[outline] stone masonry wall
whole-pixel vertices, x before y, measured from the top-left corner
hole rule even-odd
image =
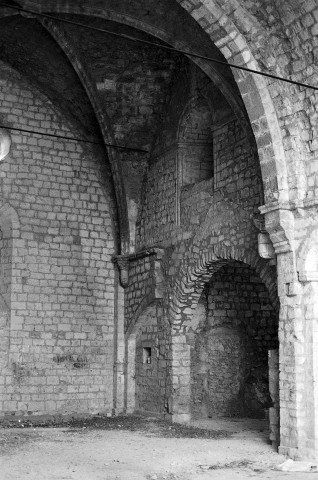
[[[244,129],[238,120],[235,119],[215,129],[213,137],[213,157],[211,160],[214,165],[214,175],[208,180],[199,183],[191,187],[183,188],[181,194],[180,208],[181,222],[184,228],[191,229],[198,225],[203,224],[209,207],[215,203],[218,194],[245,209],[250,208],[251,214],[255,206],[261,203],[262,190],[259,179],[259,174],[255,158],[255,153],[252,147]]]
[[[204,391],[208,377],[205,371],[202,383],[199,379],[193,390],[199,395],[196,400],[191,400],[189,363],[191,359],[189,348],[181,337],[183,323],[190,311],[200,285],[186,285],[194,268],[204,264],[204,258],[210,255],[210,259],[245,258],[248,262],[255,258],[261,270],[266,269],[265,264],[259,257],[257,240],[258,228],[254,221],[254,215],[258,216],[258,206],[263,203],[263,196],[260,170],[254,143],[251,136],[239,119],[230,111],[224,116],[215,111],[214,124],[210,125],[211,117],[207,115],[207,127],[213,130],[213,150],[214,174],[210,178],[194,183],[197,179],[195,175],[192,184],[183,186],[183,181],[178,141],[178,128],[183,114],[190,103],[195,111],[193,93],[183,78],[175,81],[175,89],[158,140],[145,182],[136,243],[139,248],[154,245],[167,248],[167,282],[171,289],[165,299],[169,309],[174,336],[171,351],[173,372],[167,386],[167,393],[172,395],[168,403],[172,413],[183,419],[188,418],[190,402],[198,403],[191,413],[199,414],[202,410],[202,400],[207,415],[209,410]],[[233,336],[231,350],[236,346],[238,355],[244,364],[249,342],[245,342],[245,334]],[[200,357],[206,346],[201,348],[195,361],[199,371],[207,366]],[[223,401],[223,405],[236,405],[242,381],[238,385],[234,398],[229,402]],[[232,385],[234,373],[229,371],[227,375]],[[263,365],[267,366],[267,351],[264,351]],[[200,274],[193,273],[198,284]],[[190,133],[195,134],[195,122]],[[222,408],[222,400],[215,409]],[[227,339],[223,336],[220,341],[226,343]],[[228,364],[230,369],[233,364],[233,359]],[[200,124],[200,131],[204,131],[204,126]],[[197,82],[198,93],[201,84]],[[187,145],[182,144],[183,151]],[[172,219],[166,223],[165,218]],[[213,90],[216,95],[221,94]]]
[[[12,224],[6,221],[1,224],[0,239],[0,371],[4,372],[7,367],[8,363],[10,340],[10,326],[9,322],[10,316],[11,296],[12,290],[12,249],[13,245],[12,230]],[[3,375],[0,379],[0,393],[4,393],[4,383],[5,379]]]
[[[274,310],[265,287],[253,270],[243,264],[232,262],[215,273],[203,293],[201,301],[205,307],[206,314],[202,316],[199,309],[200,322],[196,330],[196,335],[192,341],[191,363],[192,401],[192,413],[197,416],[213,416],[217,415],[234,416],[239,415],[256,417],[264,415],[264,408],[270,407],[268,384],[268,350],[278,346],[278,313]]]
[[[146,314],[136,339],[135,373],[136,377],[136,409],[139,410],[162,414],[168,410],[167,397],[167,385],[169,362],[169,330],[165,321],[163,307],[158,304],[154,304],[146,310]]]
[[[194,69],[191,75],[185,75],[181,78],[176,78],[170,104],[165,115],[165,120],[157,140],[164,148],[156,147],[146,178],[138,224],[136,244],[138,248],[156,245],[168,246],[194,234],[199,225],[203,225],[207,217],[209,208],[213,208],[221,199],[231,203],[235,209],[247,219],[257,211],[257,207],[262,204],[263,190],[262,192],[260,169],[254,143],[246,128],[230,109],[220,92],[201,75]],[[208,88],[212,89],[212,98],[215,94],[220,107],[214,112],[207,109],[208,104],[203,94]],[[197,168],[203,158],[204,170],[207,165],[207,156],[210,156],[210,163],[215,171],[207,170],[207,174],[198,175]],[[250,226],[242,220],[239,229],[245,238],[249,235]],[[204,108],[204,123],[197,121],[196,113]],[[194,92],[190,79],[196,77],[196,86]],[[194,148],[194,141],[205,143],[198,148]],[[193,173],[188,171],[192,161]],[[186,141],[188,136],[191,141],[187,147]]]
[[[256,152],[239,119],[235,119],[218,128],[214,131],[213,142],[214,172],[214,180],[215,192],[219,189],[224,189],[228,198],[232,200],[237,200],[245,207],[252,205],[262,200],[262,189],[259,175],[260,173],[258,164],[256,160]]]
[[[213,145],[213,134],[212,130],[213,122],[213,115],[205,98],[201,96],[190,101],[181,118],[178,134],[178,153],[179,175],[182,177],[180,182],[181,186],[197,183],[213,176],[214,172]]]
[[[11,261],[12,283],[10,330],[10,347],[1,379],[0,414],[29,414],[110,411],[112,407],[114,309],[114,267],[110,259],[115,250],[113,215],[107,177],[101,160],[104,153],[97,148],[93,150],[76,142],[11,131],[12,145],[10,154],[0,165],[0,190],[3,201],[15,211],[20,227],[14,240]],[[76,136],[47,99],[23,81],[16,72],[1,63],[0,80],[0,116],[3,123],[19,127],[68,136]],[[2,262],[2,274],[10,263],[9,259]],[[4,260],[5,249],[0,253]]]
[[[128,284],[125,291],[126,295],[125,312],[125,331],[132,330],[137,322],[140,311],[148,305],[155,299],[162,298],[164,290],[162,268],[162,251],[158,249],[152,249],[129,257],[128,264],[129,271]]]
[[[161,157],[156,162],[155,166],[150,169],[148,174],[142,203],[138,228],[137,244],[140,249],[147,246],[157,245],[162,242],[166,244],[165,239],[169,238],[176,225],[176,168],[176,150],[173,146],[171,149],[163,153]]]

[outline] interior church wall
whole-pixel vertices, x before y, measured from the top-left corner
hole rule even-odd
[[[200,300],[205,309],[204,317],[200,314],[200,322],[191,343],[192,348],[191,355],[192,411],[195,416],[209,417],[222,416],[232,417],[239,416],[257,418],[264,418],[266,411],[271,405],[268,381],[268,351],[278,347],[278,313],[272,305],[265,286],[256,273],[246,265],[236,262],[230,262],[212,276],[210,282],[206,284]]]
[[[3,237],[1,241],[1,286],[9,311],[10,344],[1,342],[2,349],[6,348],[5,365],[1,372],[2,395],[0,409],[1,415],[111,411],[113,400],[112,383],[113,377],[114,293],[114,266],[111,259],[115,249],[113,211],[105,182],[103,188],[104,170],[101,152],[98,147],[89,147],[74,141],[9,130],[12,140],[10,154],[1,162],[1,198],[10,216],[10,207],[16,216],[14,238]],[[76,138],[76,131],[50,102],[13,69],[1,63],[0,84],[0,100],[1,124]],[[11,292],[8,296],[10,274],[12,278]]]
[[[166,406],[166,387],[168,376],[169,337],[169,333],[162,306],[158,304],[154,304],[146,309],[142,316],[142,321],[136,339],[135,374],[136,378],[136,403],[135,407],[137,411],[149,412],[161,415],[165,412]]]
[[[184,67],[189,75],[181,75],[175,81],[170,103],[157,140],[144,184],[136,243],[138,247],[154,245],[167,248],[165,255],[166,284],[172,289],[163,296],[168,310],[172,308],[173,293],[178,292],[178,282],[184,282],[188,269],[201,259],[204,251],[221,257],[228,255],[227,249],[251,261],[252,256],[259,259],[258,248],[258,233],[263,227],[259,219],[258,206],[262,204],[263,196],[259,163],[251,134],[220,96],[220,92],[208,82],[205,76],[197,72],[194,67]],[[224,277],[218,280],[223,284],[224,292],[219,311],[224,311],[224,323],[217,334],[211,325],[207,327],[211,314],[210,310],[203,329],[191,354],[197,377],[187,377],[188,359],[182,355],[189,348],[181,342],[173,350],[171,362],[176,367],[173,374],[179,387],[166,383],[166,395],[172,390],[182,392],[191,379],[197,398],[192,398],[192,415],[197,416],[204,410],[206,416],[217,414],[263,416],[265,411],[250,397],[251,408],[244,406],[244,394],[245,376],[252,378],[252,372],[246,373],[260,353],[253,349],[251,337],[240,325],[230,326],[232,319],[222,307],[230,302],[226,297],[230,287]],[[215,342],[215,351],[231,337],[233,341],[227,354],[236,346],[237,353],[243,366],[240,370],[237,387],[230,400],[226,402],[226,388],[218,384],[220,397],[207,392],[208,371],[212,369],[212,343]],[[185,158],[184,152],[188,147],[187,158],[193,155],[194,164],[198,163],[198,150],[193,149],[193,142],[198,138],[204,142],[210,137],[213,145],[210,159],[214,169],[212,177],[198,182],[195,170],[192,183],[184,184],[184,170],[179,168],[180,157],[180,136],[183,141],[181,161]],[[261,348],[262,366],[257,375],[268,377],[268,346]],[[254,328],[263,335],[268,327],[267,334],[277,336],[277,312],[272,311],[276,324],[274,333],[271,325],[263,326],[254,324]],[[181,309],[187,311],[196,292],[196,286],[188,287]],[[188,400],[180,394],[180,406],[172,406],[170,413],[176,413],[176,407],[186,413]],[[206,107],[205,124],[201,126],[195,114],[197,106],[202,113],[202,104]],[[172,332],[176,343],[185,325],[173,326]],[[132,273],[130,277],[129,293],[140,290],[140,283],[135,284]],[[233,387],[235,372],[230,370],[224,375]],[[272,267],[271,286],[275,289],[275,267]],[[227,362],[229,368],[237,366],[233,358]],[[265,287],[252,278],[255,282],[265,295]],[[237,302],[244,303],[240,295],[237,291]],[[232,307],[240,318],[239,306]],[[255,293],[251,292],[251,298],[245,302],[252,302]],[[188,135],[180,135],[181,126]],[[140,353],[135,360],[142,364]],[[262,259],[264,270],[269,267]],[[209,297],[212,306],[214,292]],[[210,334],[210,348],[206,342]],[[127,306],[131,301],[127,293]],[[265,323],[268,312],[262,317]],[[247,322],[251,329],[250,317]],[[187,169],[192,164],[188,160]],[[186,144],[186,136],[190,142]]]
[[[246,238],[250,235],[253,248],[257,248],[256,230],[250,220],[254,214],[258,215],[258,207],[262,202],[263,196],[259,164],[255,147],[251,134],[233,112],[218,89],[200,72],[196,68],[185,65],[182,75],[175,79],[170,102],[165,114],[145,180],[136,234],[136,242],[137,248],[147,245],[159,245],[168,246],[177,242],[186,231],[190,233],[205,223],[209,209],[224,201],[230,202],[231,208],[238,209],[243,217],[234,235],[241,235]],[[210,178],[195,182],[196,173],[187,172],[190,181],[183,182],[184,171],[191,163],[189,159],[193,160],[194,170],[196,163],[200,162],[200,155],[206,156],[206,150],[194,148],[194,141],[212,142],[213,150],[209,152],[213,173]],[[203,100],[206,105],[206,112],[210,111],[210,115],[205,116],[206,122],[198,127],[195,116],[188,112],[190,102],[194,111],[198,105],[202,109]],[[185,129],[189,133],[180,137],[178,132],[184,110],[188,116],[188,123],[192,121]],[[221,229],[227,227],[227,218],[222,224]],[[204,134],[209,129],[210,135]]]

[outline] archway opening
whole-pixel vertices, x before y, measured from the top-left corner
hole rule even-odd
[[[278,416],[278,365],[277,361],[278,337],[278,311],[265,285],[255,270],[243,262],[231,261],[218,270],[205,285],[193,317],[189,338],[191,353],[191,415],[193,419],[209,418],[214,419],[219,417],[265,419],[270,415],[271,419],[272,440],[277,442]]]

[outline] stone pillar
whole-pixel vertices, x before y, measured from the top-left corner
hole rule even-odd
[[[279,386],[280,408],[280,440],[279,453],[286,455],[295,460],[318,461],[318,394],[317,390],[318,374],[318,254],[317,241],[313,242],[314,246],[306,245],[305,251],[309,252],[308,259],[304,261],[303,270],[298,272],[296,267],[296,249],[294,219],[295,212],[288,206],[280,207],[275,205],[268,207],[262,207],[261,211],[265,214],[265,225],[273,244],[277,258],[278,292],[280,303],[279,332]],[[301,256],[297,249],[298,259],[297,264],[299,264]],[[309,254],[312,247],[313,253]],[[301,242],[298,237],[297,243]]]
[[[303,393],[302,372],[299,356],[303,350],[298,338],[303,320],[300,306],[301,300],[301,287],[298,281],[296,266],[294,240],[294,213],[288,208],[283,208],[278,204],[260,207],[261,213],[265,214],[265,227],[270,236],[277,258],[277,272],[278,294],[280,301],[279,328],[279,391],[280,413],[280,431],[279,452],[295,459],[298,455],[299,449],[299,438],[303,413],[299,399]]]
[[[169,403],[169,413],[172,414],[172,422],[182,423],[187,422],[190,420],[191,391],[190,378],[190,345],[187,344],[185,335],[177,334],[171,338],[171,395]]]
[[[273,405],[269,410],[270,432],[270,440],[275,449],[278,450],[279,443],[280,439],[280,429],[279,406],[279,352],[276,348],[276,350],[270,350],[268,358],[269,376],[269,390],[271,398]]]
[[[298,307],[293,314],[294,320],[293,342],[294,346],[294,367],[296,378],[295,395],[295,414],[296,430],[294,436],[294,443],[293,448],[286,448],[283,443],[280,452],[285,453],[297,460],[313,460],[318,461],[318,279],[315,281],[305,281],[302,302],[299,303]]]
[[[133,334],[128,337],[126,344],[126,349],[125,372],[125,413],[132,413],[135,411],[136,401],[135,394],[136,396],[136,384],[135,369],[136,347],[136,336]]]
[[[303,376],[302,367],[299,357],[302,353],[303,347],[301,343],[301,333],[303,321],[303,315],[300,307],[301,299],[301,295],[294,295],[294,287],[291,288],[292,282],[290,282],[289,273],[292,253],[278,254],[277,262],[280,306],[279,325],[279,371],[280,411],[280,442],[279,452],[294,459],[298,456],[299,438],[303,413],[300,402],[300,398],[303,393]]]
[[[114,390],[113,413],[117,414],[124,411],[124,391],[125,387],[124,382],[125,347],[124,328],[124,290],[118,280],[118,273],[114,276],[117,280],[117,289],[115,297],[115,315],[114,338]]]

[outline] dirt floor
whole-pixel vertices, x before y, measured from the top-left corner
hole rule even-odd
[[[231,420],[223,419],[192,422],[191,426],[182,426],[165,422],[152,418],[127,416],[106,418],[96,417],[63,423],[50,421],[36,426],[31,422],[14,424],[9,422],[0,429],[0,480],[7,480],[199,480],[237,480],[255,477],[261,479],[318,480],[318,473],[292,473],[282,472],[274,469],[286,459],[275,452],[267,440],[268,434],[265,422],[258,420]]]

